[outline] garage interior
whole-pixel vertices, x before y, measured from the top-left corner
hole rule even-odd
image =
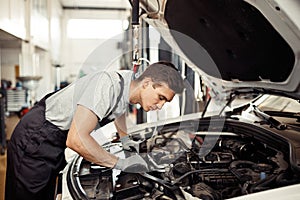
[[[176,94],[171,102],[165,103],[163,109],[145,112],[141,105],[129,105],[125,114],[127,127],[131,136],[128,146],[122,141],[112,142],[117,130],[113,123],[95,130],[89,135],[108,146],[106,150],[121,153],[120,146],[127,155],[141,154],[152,168],[151,173],[136,173],[136,176],[120,170],[117,178],[116,170],[97,165],[89,161],[68,149],[64,152],[69,164],[57,179],[56,200],[85,199],[165,199],[175,199],[193,195],[201,199],[226,199],[245,200],[274,198],[280,200],[299,199],[300,175],[300,139],[299,135],[300,109],[299,63],[300,47],[300,3],[295,0],[286,1],[276,0],[209,0],[203,1],[193,0],[188,3],[182,0],[0,0],[0,6],[0,183],[0,200],[4,200],[7,150],[11,135],[17,124],[35,104],[47,94],[63,89],[80,78],[97,71],[130,70],[134,72],[133,81],[152,63],[162,60],[173,62],[184,81],[185,87],[181,95]],[[109,139],[102,137],[107,132]],[[59,193],[63,190],[68,191],[63,195]]]
[[[22,116],[40,99],[47,93],[61,89],[86,74],[97,70],[114,69],[128,69],[133,70],[132,61],[132,53],[135,48],[133,42],[134,37],[131,31],[132,15],[132,8],[129,1],[125,0],[86,0],[82,1],[74,0],[36,0],[18,1],[2,0],[1,4],[0,27],[0,48],[1,102],[1,145],[0,168],[0,200],[4,198],[4,193],[6,162],[6,145],[14,128]],[[160,60],[171,60],[179,69],[190,85],[190,89],[186,90],[186,96],[195,96],[196,100],[179,96],[173,102],[166,106],[166,110],[160,113],[146,113],[139,107],[133,107],[132,112],[128,114],[128,124],[133,125],[148,122],[153,122],[167,118],[202,110],[205,103],[205,89],[199,87],[200,77],[183,61],[151,26],[142,20],[140,24],[141,29],[139,37],[140,53],[145,60],[140,69],[141,71],[149,61],[154,62]],[[183,102],[191,101],[188,106],[182,107]],[[95,54],[102,55],[101,59],[94,58]]]

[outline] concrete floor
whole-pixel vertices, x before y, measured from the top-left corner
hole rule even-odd
[[[4,200],[5,185],[5,181],[6,165],[6,152],[5,154],[0,156],[0,200]]]
[[[5,188],[5,184],[6,166],[6,150],[4,155],[0,155],[0,200],[4,200]],[[12,132],[19,120],[18,116],[17,115],[13,115],[11,116],[6,118],[5,122],[6,130],[6,135],[7,141],[9,140]]]

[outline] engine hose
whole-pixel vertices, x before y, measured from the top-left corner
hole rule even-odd
[[[282,173],[278,175],[276,179],[276,183],[278,186],[282,186],[291,185],[297,183],[299,183],[299,178],[291,177],[293,175],[286,173]]]
[[[272,175],[268,176],[268,177],[264,179],[259,181],[251,186],[249,190],[250,194],[251,193],[255,192],[260,191],[259,188],[264,188],[268,186],[273,182],[275,183],[276,181],[277,175]]]
[[[174,185],[178,183],[183,179],[186,177],[196,173],[207,172],[215,172],[219,173],[221,172],[225,173],[223,172],[228,172],[228,170],[226,169],[201,169],[197,170],[191,171],[187,173],[186,173],[178,178],[174,181],[172,181],[172,185]]]
[[[229,169],[236,177],[239,181],[244,182],[248,180],[248,177],[244,177],[237,171],[238,165],[242,164],[246,165],[250,165],[252,167],[254,164],[255,166],[255,163],[250,161],[246,161],[242,160],[244,161],[234,161],[230,164]],[[243,168],[245,168],[244,166]]]

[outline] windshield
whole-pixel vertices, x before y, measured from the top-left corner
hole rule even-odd
[[[280,96],[268,95],[268,97],[258,106],[260,110],[265,111],[273,111],[284,112],[299,113],[300,111],[300,103],[293,99],[285,97]]]

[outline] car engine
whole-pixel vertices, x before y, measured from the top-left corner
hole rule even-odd
[[[250,134],[240,134],[229,131],[216,132],[200,131],[195,132],[186,129],[170,128],[167,130],[154,133],[147,139],[138,136],[132,137],[128,144],[121,144],[120,142],[112,143],[105,147],[107,150],[118,149],[126,156],[133,154],[138,153],[147,161],[150,169],[148,173],[127,173],[118,171],[95,165],[78,156],[73,162],[68,174],[69,182],[69,189],[74,199],[150,199],[164,200],[173,199],[200,199],[211,200],[226,199],[289,185],[295,184],[300,182],[299,173],[294,172],[289,162],[288,153],[281,151],[289,147],[277,148],[273,140],[259,140]]]

